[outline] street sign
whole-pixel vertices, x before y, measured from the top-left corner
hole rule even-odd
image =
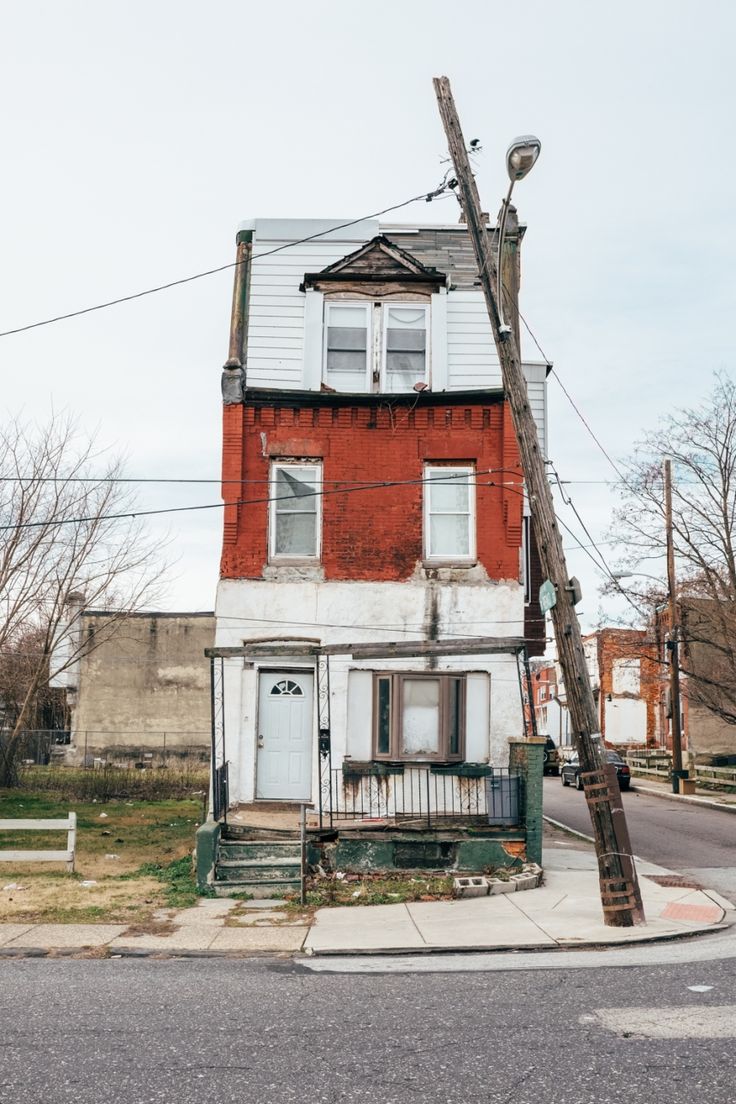
[[[551,580],[547,579],[542,584],[539,591],[539,599],[542,612],[546,613],[556,605],[557,599],[556,590]]]

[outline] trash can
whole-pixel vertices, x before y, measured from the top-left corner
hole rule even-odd
[[[488,823],[494,826],[514,826],[519,824],[519,792],[520,780],[519,776],[499,773],[494,773],[485,779],[486,799]]]

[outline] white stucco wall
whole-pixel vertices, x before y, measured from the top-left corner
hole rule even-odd
[[[289,581],[222,580],[218,586],[216,646],[237,646],[252,640],[285,642],[310,639],[319,644],[424,640],[430,616],[438,626],[438,637],[523,636],[523,590],[517,582],[495,583],[479,580],[477,584],[429,583],[426,579],[396,583]],[[332,767],[339,768],[345,754],[362,761],[372,757],[372,674],[373,670],[460,671],[467,673],[466,760],[507,765],[509,737],[518,737],[523,729],[516,659],[512,654],[442,657],[433,661],[413,658],[354,661],[348,654],[330,658]],[[314,668],[314,662],[297,657],[291,661],[275,656],[249,661],[240,658],[225,660],[225,728],[226,756],[230,763],[231,801],[246,802],[254,799],[259,668]],[[318,770],[315,746],[313,766],[313,795],[317,794]],[[314,725],[316,734],[317,709],[315,700]]]

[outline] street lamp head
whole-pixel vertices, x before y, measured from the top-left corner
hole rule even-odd
[[[541,151],[541,141],[533,135],[524,135],[514,139],[507,150],[506,163],[509,177],[512,182],[523,179],[533,167]]]

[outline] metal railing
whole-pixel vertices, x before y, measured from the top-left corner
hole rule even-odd
[[[447,825],[451,823],[511,826],[523,823],[523,792],[521,776],[504,768],[495,768],[490,773],[471,776],[459,769],[407,766],[383,772],[353,772],[345,768],[332,771],[332,783],[329,796],[325,795],[325,811],[331,824],[335,821],[366,821],[413,822],[427,827]]]
[[[218,821],[226,816],[229,798],[229,779],[228,762],[226,762],[215,768],[213,775],[213,794],[212,798],[213,806],[213,816],[215,821]]]

